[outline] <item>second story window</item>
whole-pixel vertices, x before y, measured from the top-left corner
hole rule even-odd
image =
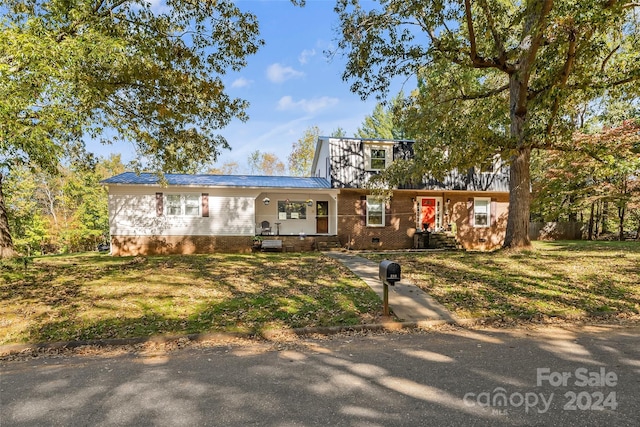
[[[393,145],[381,143],[374,144],[372,143],[365,143],[364,147],[365,169],[369,171],[380,171],[385,169],[389,166],[393,159]]]
[[[371,161],[370,168],[373,170],[382,170],[386,168],[386,150],[382,149],[371,149]]]

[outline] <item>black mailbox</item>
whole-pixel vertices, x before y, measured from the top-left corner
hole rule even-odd
[[[393,286],[396,282],[400,281],[401,277],[401,269],[399,264],[395,262],[388,260],[382,260],[379,265],[379,277],[381,281],[385,284]]]

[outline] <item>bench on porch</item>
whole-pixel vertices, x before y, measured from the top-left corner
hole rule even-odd
[[[267,250],[277,250],[282,251],[283,249],[283,241],[281,240],[263,240],[261,246],[262,251]]]

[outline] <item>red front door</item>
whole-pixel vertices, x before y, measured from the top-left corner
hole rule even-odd
[[[422,198],[421,201],[420,219],[420,223],[423,229],[429,228],[434,229],[436,225],[436,198]]]

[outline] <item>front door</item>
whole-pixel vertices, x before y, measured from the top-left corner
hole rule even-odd
[[[441,226],[441,220],[440,216],[441,208],[441,199],[437,197],[423,197],[419,199],[419,222],[418,227],[424,229],[424,230],[429,229],[433,231]]]
[[[316,206],[316,234],[329,234],[329,201],[317,201]]]

